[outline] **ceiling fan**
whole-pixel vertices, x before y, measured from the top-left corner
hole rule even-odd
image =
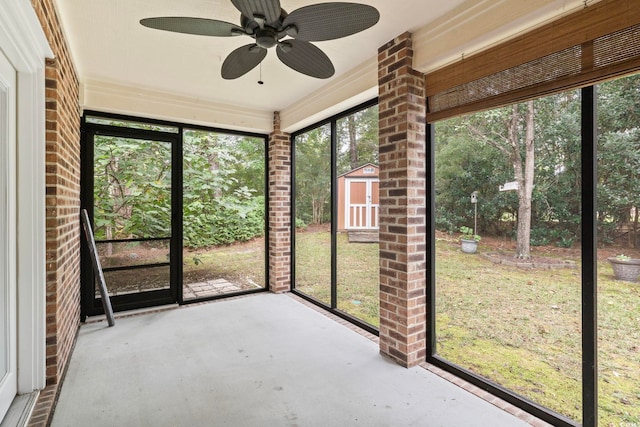
[[[372,6],[354,3],[336,2],[315,4],[299,8],[289,14],[281,8],[279,0],[231,0],[232,4],[241,12],[240,25],[218,20],[193,17],[153,17],[140,20],[142,25],[150,28],[174,32],[208,36],[225,37],[245,35],[255,39],[253,43],[240,47],[229,54],[223,63],[221,72],[224,79],[235,79],[245,74],[262,62],[269,48],[275,47],[278,58],[286,65],[296,71],[309,76],[324,79],[331,77],[335,72],[332,62],[324,52],[310,42],[331,40],[348,36],[364,30],[376,24],[380,17],[379,12]]]

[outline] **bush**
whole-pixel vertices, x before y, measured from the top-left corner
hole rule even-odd
[[[233,198],[221,198],[208,213],[202,209],[203,205],[201,201],[196,201],[184,207],[184,227],[183,234],[185,247],[196,248],[229,244],[236,242],[244,242],[264,234],[264,197],[256,197],[251,199],[239,201]]]

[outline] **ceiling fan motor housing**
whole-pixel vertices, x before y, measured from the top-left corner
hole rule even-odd
[[[261,47],[267,49],[274,47],[277,43],[277,36],[278,34],[276,30],[270,27],[266,26],[257,30],[255,36],[256,44]]]

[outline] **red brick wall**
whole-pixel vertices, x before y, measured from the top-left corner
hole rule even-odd
[[[291,288],[291,275],[290,271],[291,257],[291,152],[291,140],[290,135],[281,131],[279,112],[274,112],[274,130],[269,136],[269,181],[268,185],[269,197],[269,265],[270,269],[269,276],[270,290],[275,293],[288,292]]]
[[[380,352],[404,366],[415,366],[426,358],[426,170],[425,123],[426,105],[424,75],[412,69],[413,56],[411,34],[404,33],[380,48],[378,57],[379,67],[379,128],[380,174]]]
[[[47,384],[57,383],[66,367],[79,325],[80,301],[79,268],[80,246],[79,220],[80,194],[80,137],[79,82],[52,0],[31,0],[55,56],[46,62],[46,212],[47,306],[46,311],[47,333],[47,355],[46,366]]]

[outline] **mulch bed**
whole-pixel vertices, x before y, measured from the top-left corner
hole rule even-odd
[[[569,248],[556,247],[552,245],[531,247],[531,259],[526,261],[515,259],[516,242],[510,238],[487,236],[482,236],[482,240],[479,242],[480,254],[494,263],[522,268],[550,269],[561,268],[576,268],[581,258],[582,251],[579,241]],[[597,247],[598,260],[602,261],[620,254],[624,254],[633,258],[640,258],[640,248],[633,248],[619,242],[603,247]],[[456,245],[458,244],[458,236],[436,231],[436,237]]]
[[[515,258],[514,253],[491,252],[481,253],[486,258],[495,264],[499,264],[518,267],[519,268],[555,269],[560,268],[577,268],[576,262],[572,260],[566,260],[555,258],[540,256],[533,256],[527,260],[523,260]]]

